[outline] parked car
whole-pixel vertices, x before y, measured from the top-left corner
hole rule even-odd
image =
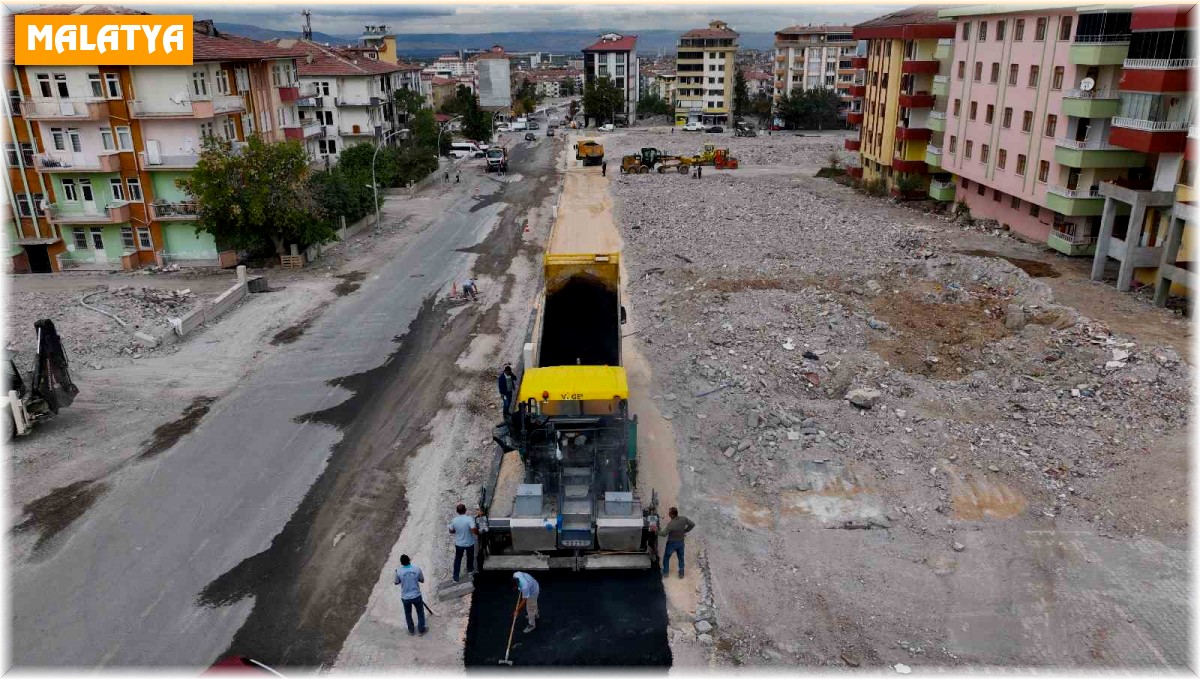
[[[608,123],[599,127],[599,130],[606,132],[612,131],[616,128],[612,123]]]
[[[693,132],[697,132],[704,131],[705,127],[702,123],[696,122],[689,122],[683,127],[683,131]]]
[[[723,133],[723,127],[718,125],[713,125],[705,128],[705,133]]]
[[[540,125],[538,122],[534,121],[530,121],[528,124],[528,129],[531,130],[535,130],[540,129]]]
[[[546,131],[545,135],[548,137],[552,137],[555,136],[555,127],[549,127]]]
[[[527,132],[524,136],[524,141],[536,141],[537,137],[533,132]]]

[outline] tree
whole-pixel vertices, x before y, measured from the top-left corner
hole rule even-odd
[[[673,111],[671,105],[656,94],[651,94],[638,100],[637,111],[639,115],[670,115]]]
[[[176,180],[176,185],[200,203],[196,231],[210,234],[219,242],[228,243],[236,249],[261,252],[271,245],[277,254],[284,254],[289,243],[304,247],[330,240],[335,236],[325,212],[310,190],[309,157],[299,141],[268,143],[253,135],[245,146],[236,152],[228,141],[212,137],[205,138],[197,166],[189,176]]]
[[[377,144],[372,143],[358,143],[344,149],[338,159],[338,166],[347,174],[357,175],[369,184],[372,177],[372,161],[374,160],[374,176],[379,186],[389,187],[398,186],[401,169],[397,153],[392,147],[382,147],[376,155]]]
[[[416,147],[424,149],[437,155],[445,155],[449,150],[452,140],[451,135],[447,133],[440,133],[441,129],[432,110],[426,108],[418,111],[413,119],[411,127],[412,135],[412,142]]]
[[[583,105],[585,121],[589,118],[595,119],[598,124],[602,121],[613,122],[617,112],[624,112],[624,97],[622,91],[607,77],[603,76],[585,85],[583,97]]]
[[[758,93],[750,102],[750,114],[758,119],[760,126],[765,127],[771,124],[772,114],[772,99],[771,95],[764,93]]]
[[[425,97],[416,91],[405,88],[397,89],[393,94],[394,105],[396,111],[404,116],[404,122],[408,122],[409,116],[422,109],[425,103]]]
[[[514,105],[513,112],[518,115],[522,115],[531,113],[535,110],[537,105],[543,98],[538,92],[535,83],[528,79],[526,79],[521,82],[513,96]]]
[[[748,115],[750,108],[750,99],[745,76],[742,69],[735,70],[735,77],[733,97],[733,115],[735,120],[743,118]]]
[[[789,129],[822,129],[839,125],[838,111],[841,103],[840,96],[833,90],[823,88],[789,92],[782,95],[776,106],[776,115],[783,120],[785,127]]]
[[[561,96],[572,96],[576,94],[576,80],[572,77],[568,77],[559,82],[559,92]]]

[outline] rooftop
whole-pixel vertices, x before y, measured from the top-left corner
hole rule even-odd
[[[804,35],[834,33],[848,33],[852,31],[853,26],[847,25],[816,25],[809,24],[805,25],[798,25],[792,26],[776,31],[776,36],[783,34],[800,34]]]
[[[583,49],[584,52],[602,52],[625,51],[633,51],[636,47],[637,35],[625,36],[617,34],[606,34],[601,36],[599,41]]]
[[[924,39],[948,37],[954,37],[955,23],[953,19],[939,17],[939,11],[952,8],[948,5],[920,5],[893,12],[853,26],[853,36],[856,40],[876,38],[883,39]]]
[[[690,30],[682,34],[682,38],[736,38],[740,35],[735,31],[731,30],[725,22],[719,21],[711,21],[708,28]]]
[[[369,58],[355,58],[339,52],[339,48],[328,47],[315,42],[298,39],[277,39],[273,41],[277,49],[297,58],[297,71],[300,76],[367,76],[397,72],[404,69],[397,65]]]

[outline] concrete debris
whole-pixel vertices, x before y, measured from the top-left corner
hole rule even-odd
[[[473,582],[469,580],[458,582],[451,580],[439,582],[436,592],[436,597],[438,601],[446,601],[451,599],[458,598],[471,594],[474,590]]]
[[[863,388],[850,391],[847,395],[847,399],[858,408],[869,409],[875,405],[881,397],[881,393],[875,389]]]
[[[874,317],[870,317],[867,321],[868,326],[873,329],[878,330],[888,330],[890,326],[887,322],[879,320]]]
[[[958,542],[954,542],[952,546],[953,551],[958,552],[963,552],[967,547],[963,544]]]
[[[710,632],[713,628],[710,622],[703,620],[699,620],[694,623],[695,630],[701,634]]]
[[[701,644],[706,646],[710,646],[714,644],[714,639],[712,635],[708,634],[698,634],[697,639]]]
[[[893,667],[897,673],[902,674],[910,674],[912,670],[908,665],[901,663],[896,663]]]

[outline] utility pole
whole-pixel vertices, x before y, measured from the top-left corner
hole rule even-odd
[[[305,22],[302,28],[302,36],[305,41],[312,41],[311,11],[305,9],[300,12],[304,16]]]

